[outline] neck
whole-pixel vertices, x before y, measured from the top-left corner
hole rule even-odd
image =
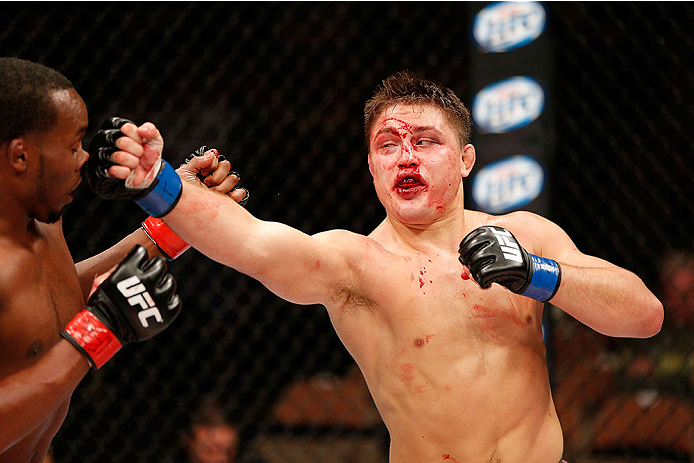
[[[409,249],[419,252],[446,251],[457,250],[460,242],[467,232],[466,217],[469,212],[464,210],[462,197],[450,211],[430,223],[418,224],[405,223],[389,213],[386,218],[372,234],[374,238],[386,240],[401,248]]]
[[[25,243],[35,231],[35,220],[31,217],[20,196],[17,195],[15,191],[8,190],[8,188],[0,188],[0,195],[3,199],[2,206],[0,206],[0,236]]]

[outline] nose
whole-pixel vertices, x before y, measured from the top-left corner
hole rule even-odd
[[[413,153],[411,148],[405,143],[401,144],[400,156],[398,164],[403,167],[409,167],[418,165],[418,160]]]
[[[90,156],[88,152],[82,148],[80,148],[80,152],[79,154],[77,166],[78,170],[81,169],[84,164],[88,161],[89,157]]]

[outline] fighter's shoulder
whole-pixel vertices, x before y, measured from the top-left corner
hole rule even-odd
[[[335,229],[318,233],[312,236],[316,239],[338,251],[342,251],[347,253],[362,252],[374,245],[378,245],[378,243],[370,237],[346,230],[342,229]]]
[[[550,220],[538,214],[527,211],[516,211],[507,214],[497,215],[489,215],[487,219],[483,225],[495,225],[507,229],[523,244],[532,248],[540,248],[543,242],[549,239],[554,239],[564,234],[563,230],[556,224]]]
[[[485,225],[493,225],[502,227],[507,229],[514,233],[517,230],[521,231],[525,230],[529,227],[546,227],[554,225],[551,221],[535,213],[527,211],[516,211],[507,214],[497,215],[488,215]]]
[[[382,252],[385,253],[385,250],[381,244],[371,236],[363,235],[346,230],[337,229],[322,232],[312,236],[319,240],[332,251],[338,254],[353,264],[362,262],[365,255],[371,255],[378,254]]]

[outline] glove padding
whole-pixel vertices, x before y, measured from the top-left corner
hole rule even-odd
[[[135,189],[126,187],[124,180],[112,177],[108,173],[108,169],[116,164],[110,160],[110,156],[119,149],[115,143],[118,138],[125,136],[120,129],[125,123],[134,123],[126,118],[112,117],[104,121],[100,129],[91,140],[87,149],[90,155],[89,159],[86,165],[88,182],[93,192],[104,199],[138,199],[144,195],[145,189]]]
[[[169,260],[173,260],[177,258],[190,248],[190,245],[181,238],[164,222],[160,219],[150,216],[142,223],[142,227],[151,240],[155,243],[162,254]],[[201,157],[211,149],[206,146],[201,146],[187,157],[180,167],[184,167],[197,157]],[[244,190],[245,194],[244,198],[238,203],[243,206],[247,203],[250,194],[247,189],[242,187],[241,188],[238,182],[232,191],[239,189]],[[197,179],[201,184],[205,184],[205,177],[201,171],[197,175]],[[240,180],[240,176],[237,172],[231,171],[226,175],[235,175]],[[226,160],[223,155],[218,155],[218,161],[222,162]]]
[[[86,355],[95,369],[99,368],[119,350],[121,345],[150,339],[168,327],[181,311],[181,301],[176,292],[176,283],[173,277],[167,273],[167,262],[159,256],[148,260],[146,248],[137,244],[106,280],[98,286],[89,299],[87,307],[72,320],[61,334]]]
[[[555,261],[530,254],[521,246],[511,232],[503,228],[494,226],[482,226],[472,231],[462,240],[459,250],[459,261],[469,269],[476,282],[484,289],[489,288],[492,283],[498,283],[513,292],[545,302],[553,297],[560,284],[561,276],[561,269]]]
[[[250,196],[250,192],[245,188],[240,186],[241,176],[237,172],[233,171],[229,171],[227,176],[231,175],[235,175],[239,180],[238,184],[231,190],[234,191],[240,189],[245,190],[245,195],[243,199],[237,203],[244,207],[247,203]],[[204,156],[205,152],[209,151],[211,148],[205,145],[203,145],[192,153],[185,159],[181,165],[181,168],[189,163],[196,157],[200,157]],[[204,184],[205,177],[201,173],[197,173],[197,177],[200,182]],[[226,160],[224,156],[220,154],[217,161],[222,162]]]
[[[105,199],[128,199],[133,200],[148,213],[155,217],[162,217],[172,210],[180,198],[182,188],[180,179],[170,165],[160,157],[163,143],[160,139],[158,145],[153,145],[158,152],[158,158],[138,187],[133,185],[135,171],[132,171],[126,180],[111,177],[108,173],[108,169],[116,164],[110,160],[110,156],[119,149],[116,145],[116,140],[124,135],[120,129],[123,125],[132,121],[117,117],[113,117],[106,120],[91,141],[88,148],[90,158],[87,164],[86,172],[90,187],[97,195]]]

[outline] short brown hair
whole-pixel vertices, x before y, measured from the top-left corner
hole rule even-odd
[[[469,142],[472,126],[469,111],[451,89],[437,84],[431,81],[420,78],[412,71],[405,70],[396,73],[384,80],[382,84],[366,104],[364,111],[365,133],[367,145],[369,144],[371,131],[378,116],[386,109],[396,104],[416,104],[433,106],[441,110],[455,131],[461,148]]]

